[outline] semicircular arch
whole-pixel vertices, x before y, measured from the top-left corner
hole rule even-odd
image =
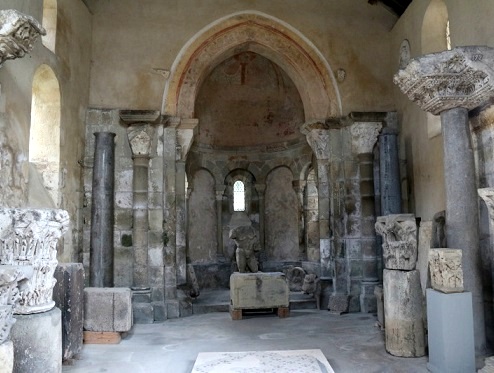
[[[236,13],[217,20],[200,31],[183,47],[174,62],[165,88],[162,112],[167,115],[179,116],[183,118],[193,118],[196,97],[201,84],[215,66],[227,58],[241,51],[252,51],[269,59],[280,66],[294,82],[302,99],[306,121],[342,115],[341,99],[329,64],[318,49],[304,36],[297,30],[283,21],[259,12],[249,12]]]

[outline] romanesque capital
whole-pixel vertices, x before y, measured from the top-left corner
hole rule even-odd
[[[312,149],[318,160],[328,160],[330,157],[330,126],[324,121],[316,121],[303,124],[301,128],[301,132],[306,136],[307,141],[309,145]]]
[[[394,76],[394,81],[407,96],[425,111],[437,115],[446,110],[459,107],[468,109],[472,109],[482,104],[494,95],[493,79],[494,75],[494,49],[488,47],[474,46],[458,47],[452,50],[425,55],[411,60],[408,65]]]
[[[180,153],[179,155],[181,160],[185,160],[190,149],[197,131],[199,120],[195,118],[189,118],[185,119],[181,119],[179,126],[177,128],[177,142],[180,147]]]
[[[442,248],[438,249],[430,249],[429,256],[429,263],[431,282],[432,288],[443,293],[456,293],[464,291],[463,281],[462,260],[462,250],[458,249],[451,249]]]
[[[373,149],[382,128],[382,123],[378,122],[355,122],[350,128],[351,133],[352,137],[352,147],[353,151],[357,154],[369,154],[373,152]]]
[[[26,283],[19,295],[20,298],[14,309],[14,313],[21,314],[28,314],[48,311],[55,305],[52,298],[53,290],[56,281],[53,276],[57,263],[57,242],[68,229],[69,225],[69,216],[67,211],[52,209],[15,209],[1,208],[0,213],[0,265],[18,266],[21,270],[30,265],[33,269],[33,276]]]
[[[134,124],[129,126],[127,130],[128,137],[133,156],[134,157],[149,157],[151,148],[151,143],[154,136],[155,131],[153,126],[149,124]]]
[[[46,35],[46,31],[39,23],[39,22],[30,16],[21,13],[16,10],[0,10],[0,67],[6,60],[20,58],[33,49],[33,44],[34,44],[39,35]]]
[[[384,267],[387,269],[410,270],[414,270],[416,265],[418,245],[417,244],[416,230],[417,230],[415,218],[413,214],[392,214],[390,215],[378,217],[375,226],[376,232],[383,237],[383,242],[382,246],[383,250]]]

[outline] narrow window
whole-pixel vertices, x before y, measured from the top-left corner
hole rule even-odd
[[[234,201],[233,200],[234,211],[245,211],[245,189],[244,184],[242,181],[238,180],[234,183],[233,193]]]

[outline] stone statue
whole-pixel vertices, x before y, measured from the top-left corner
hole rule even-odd
[[[0,13],[0,67],[6,60],[11,59],[21,58],[33,48],[33,45],[39,35],[46,35],[46,32],[42,26],[33,18],[23,14],[15,10],[2,10]]]
[[[259,271],[258,266],[258,262],[255,254],[260,250],[260,246],[258,236],[256,230],[251,226],[239,226],[230,230],[229,237],[236,243],[236,260],[239,272],[243,273],[248,272],[255,273]]]
[[[383,245],[382,243],[384,263],[386,269],[412,270],[415,268],[417,257],[417,241],[416,232],[417,230],[415,218],[412,214],[393,214],[378,218],[375,227],[377,233],[383,236]]]

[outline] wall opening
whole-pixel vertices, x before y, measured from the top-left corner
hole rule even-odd
[[[234,189],[233,194],[234,201],[233,199],[234,212],[235,211],[245,211],[245,189],[244,184],[242,181],[238,180],[236,181],[235,181],[233,189]]]
[[[59,206],[60,202],[60,107],[60,90],[58,81],[52,69],[46,65],[41,65],[37,70],[34,76],[32,90],[31,123],[29,145],[29,161],[34,167],[38,174],[30,176],[30,183],[34,185],[36,176],[39,176],[42,186],[47,191],[55,206]]]
[[[42,44],[54,53],[55,53],[56,38],[57,22],[57,0],[43,0],[43,14],[42,25],[46,31],[46,35],[42,36]]]

